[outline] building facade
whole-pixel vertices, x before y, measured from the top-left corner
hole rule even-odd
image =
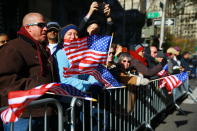
[[[176,35],[178,37],[182,37],[188,39],[197,39],[197,2],[196,4],[192,3],[194,4],[187,3],[189,4],[185,4],[185,6],[179,11],[177,16],[176,17],[175,36]]]

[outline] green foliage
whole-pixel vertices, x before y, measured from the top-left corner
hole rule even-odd
[[[170,47],[171,46],[176,46],[180,47],[181,51],[184,51],[195,52],[195,48],[197,45],[197,39],[189,39],[178,37],[176,37],[170,34],[167,34],[166,37],[166,43],[163,45],[165,45],[164,49],[166,49]]]

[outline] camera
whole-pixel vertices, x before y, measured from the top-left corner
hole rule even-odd
[[[104,10],[105,4],[103,3],[99,3],[98,11],[101,12],[105,11]]]

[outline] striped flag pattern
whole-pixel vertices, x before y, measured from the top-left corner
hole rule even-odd
[[[182,72],[182,73],[174,75],[171,75],[163,78],[163,80],[160,86],[159,87],[161,88],[165,86],[169,94],[171,94],[173,89],[179,86],[188,79],[188,73],[186,72]]]
[[[29,90],[13,91],[8,93],[8,103],[9,107],[3,111],[1,113],[1,118],[4,123],[12,122],[16,122],[18,119],[18,117],[20,117],[25,109],[25,108],[29,103],[43,95],[47,92],[51,92],[58,95],[76,96],[84,97],[88,97],[86,94],[75,88],[69,85],[65,84],[53,83],[48,83],[50,84],[46,84],[38,86]]]
[[[168,74],[168,64],[166,64],[161,71],[156,74],[161,77],[162,76],[164,76]]]
[[[64,41],[64,50],[71,65],[72,66],[68,68],[64,68],[64,77],[68,77],[72,75],[88,74],[93,76],[99,81],[107,87],[117,86],[121,86],[120,85],[116,80],[110,73],[102,64],[106,64],[108,52],[112,36],[102,36],[92,35],[92,36],[76,39],[73,41]],[[103,73],[107,73],[109,77],[104,77]],[[105,72],[102,71],[105,70]]]

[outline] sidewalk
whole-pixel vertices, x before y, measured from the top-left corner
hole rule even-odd
[[[168,115],[155,129],[155,131],[197,131],[197,104],[189,97],[183,101],[180,105],[180,106],[185,113],[187,115],[184,115],[179,112],[175,110],[173,113]],[[190,81],[191,87],[193,89],[193,93],[192,93],[197,99],[197,80],[195,79]]]

